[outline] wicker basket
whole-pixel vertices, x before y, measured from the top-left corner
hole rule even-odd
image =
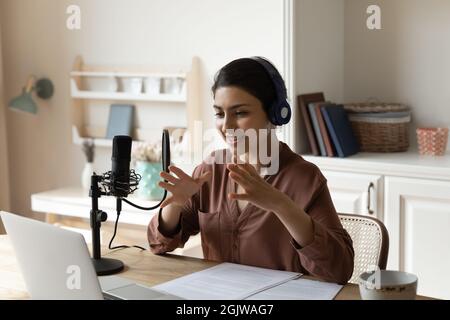
[[[344,105],[344,107],[349,113],[349,118],[355,135],[360,145],[360,151],[367,152],[403,152],[408,150],[409,146],[409,125],[411,118],[408,107],[402,104],[382,103],[356,103]],[[384,117],[371,117],[369,113],[384,113]],[[396,116],[389,117],[389,112],[396,113]],[[399,117],[397,115],[401,112],[407,114]]]
[[[409,111],[409,107],[407,105],[396,103],[391,103],[369,102],[364,102],[360,103],[346,103],[344,106],[345,110],[350,113],[373,113],[392,112],[396,112]]]

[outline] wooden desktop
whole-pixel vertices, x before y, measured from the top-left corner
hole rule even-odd
[[[170,254],[162,255],[155,255],[148,251],[142,251],[138,249],[130,248],[128,249],[113,251],[103,249],[102,255],[106,257],[119,259],[125,263],[125,270],[118,275],[144,285],[152,286],[195,272],[217,265],[217,262],[194,258]],[[0,299],[30,299],[29,295],[26,289],[25,284],[16,260],[14,252],[7,235],[0,235]],[[354,284],[346,284],[334,299],[337,300],[360,300],[359,287]],[[417,296],[419,300],[425,298]],[[306,278],[314,279],[311,276]]]

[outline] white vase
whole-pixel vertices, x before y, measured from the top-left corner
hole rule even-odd
[[[93,163],[87,162],[86,162],[81,175],[81,182],[83,189],[88,190],[90,190],[89,189],[91,185],[91,177],[94,171],[94,168]]]

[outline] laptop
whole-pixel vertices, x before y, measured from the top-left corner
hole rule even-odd
[[[84,237],[79,233],[63,229],[49,224],[10,213],[1,211],[0,215],[12,245],[28,291],[32,299],[73,300],[101,300],[105,299],[112,300],[177,300],[181,298],[132,282],[119,276],[105,276],[97,277]]]

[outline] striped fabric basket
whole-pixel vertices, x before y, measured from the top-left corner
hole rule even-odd
[[[360,145],[360,150],[366,152],[403,152],[408,150],[409,146],[409,125],[411,121],[411,114],[408,107],[402,104],[384,103],[371,103],[359,103],[345,104],[344,107],[348,114],[354,133]]]

